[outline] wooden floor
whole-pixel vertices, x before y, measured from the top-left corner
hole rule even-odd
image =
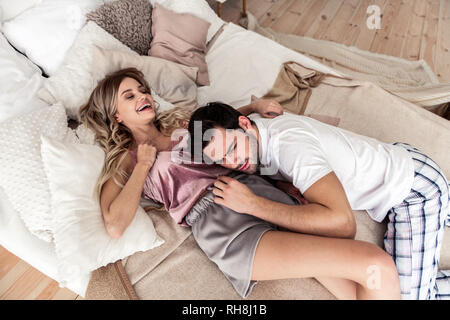
[[[424,59],[437,74],[441,82],[450,82],[450,0],[247,0],[247,10],[257,17],[260,24],[264,27],[270,27],[277,31],[333,41],[362,49],[412,60]],[[61,289],[55,281],[47,277],[0,246],[0,299],[82,299],[66,288]],[[226,21],[238,22],[242,6],[242,0],[229,0],[222,5],[222,18]],[[381,8],[381,30],[369,30],[366,23],[368,17],[366,13],[368,6],[374,4]],[[213,0],[207,0],[215,10],[217,3]]]
[[[0,300],[66,300],[83,299],[75,293],[65,288],[59,288],[58,283],[54,280],[46,276],[0,246]]]
[[[270,27],[276,31],[332,41],[350,46],[355,46],[361,49],[411,60],[424,59],[434,71],[442,83],[450,81],[450,0],[247,0],[247,10],[255,16],[262,27]],[[222,5],[221,16],[226,21],[238,22],[242,6],[242,0],[228,0]],[[370,30],[367,26],[368,17],[367,10],[372,4],[380,7],[381,19],[380,29]],[[212,7],[216,8],[215,0],[207,0]]]

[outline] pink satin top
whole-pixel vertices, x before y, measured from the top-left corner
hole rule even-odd
[[[163,151],[158,153],[155,161],[147,176],[144,186],[142,195],[143,197],[163,204],[174,220],[179,224],[186,225],[184,218],[203,193],[208,187],[212,186],[217,177],[230,173],[230,170],[217,165],[180,163],[183,152],[178,150],[180,146],[188,140],[184,138],[178,145],[172,147],[172,151]],[[136,164],[136,152],[131,152],[132,156]]]

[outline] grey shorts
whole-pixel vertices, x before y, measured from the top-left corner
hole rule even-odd
[[[254,254],[260,239],[266,231],[278,230],[277,226],[251,215],[238,213],[221,205],[214,203],[214,194],[210,191],[196,203],[185,218],[186,223],[191,226],[193,235],[199,246],[212,262],[216,264],[237,291],[239,295],[245,298],[249,295],[256,282],[251,279]],[[262,178],[255,175],[239,174],[233,177],[246,185],[257,195],[279,202],[287,204],[297,204],[291,197]]]

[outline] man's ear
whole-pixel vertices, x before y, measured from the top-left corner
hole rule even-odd
[[[252,127],[250,120],[247,117],[243,116],[239,116],[238,120],[239,122],[239,126],[245,131],[246,131],[253,128]]]

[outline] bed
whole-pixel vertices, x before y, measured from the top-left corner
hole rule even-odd
[[[23,214],[27,207],[17,206],[24,194],[12,198],[6,194],[16,189],[7,187],[2,181],[0,192],[0,245],[45,274],[81,296],[91,299],[241,299],[214,264],[209,261],[193,240],[190,230],[176,225],[166,212],[154,209],[154,204],[142,200],[139,218],[155,236],[141,240],[147,245],[132,249],[123,242],[142,241],[130,235],[120,243],[120,253],[105,251],[101,260],[97,252],[95,264],[90,264],[90,273],[71,269],[70,260],[60,249],[62,241],[56,244],[45,233],[39,234],[42,238],[36,238],[36,232],[31,233]],[[334,82],[314,88],[305,113],[318,114],[338,118],[340,127],[388,142],[402,141],[412,144],[426,152],[439,163],[446,175],[450,177],[450,126],[449,122],[411,103],[402,100],[368,82],[352,80],[339,82]],[[224,23],[203,0],[191,0],[186,2],[192,13],[209,20],[215,31],[208,30],[205,60],[207,65],[210,85],[197,86],[196,95],[199,106],[211,100],[222,101],[236,107],[249,103],[252,95],[261,97],[271,88],[284,62],[294,61],[307,68],[338,76],[343,76],[335,70],[232,23]],[[248,299],[333,299],[332,295],[313,279],[291,279],[262,282],[257,285]],[[25,62],[33,71],[20,71],[40,74],[40,70],[30,65],[38,65],[50,77],[46,79],[38,77],[30,94],[37,107],[45,109],[42,100],[49,97],[38,93],[43,82],[60,79],[56,66],[36,63],[44,58],[20,47],[19,42],[15,46],[32,60]],[[386,225],[372,221],[365,212],[359,211],[354,213],[357,220],[357,239],[365,240],[381,246]],[[59,127],[48,131],[64,135],[59,142],[86,143],[91,137],[82,138],[83,132]],[[450,233],[447,228],[441,250],[440,269],[450,269]],[[76,21],[76,28],[72,25],[70,29],[73,33],[72,42],[61,55],[61,60],[77,57],[84,59],[83,55],[74,55],[69,52],[82,31],[84,24]],[[14,23],[4,24],[4,37],[11,42],[15,29]],[[86,1],[87,5],[75,13],[85,12],[101,5],[104,1]],[[31,110],[22,110],[3,118],[0,126]],[[65,258],[65,269],[70,276],[61,279],[61,257]],[[59,143],[47,144],[48,152],[58,153]],[[172,0],[152,0],[151,5],[159,3],[170,8]],[[55,212],[58,201],[53,199],[47,210]],[[113,50],[119,48],[119,43],[105,49]],[[72,101],[54,101],[63,105]],[[42,2],[50,7],[52,0]],[[18,60],[26,59],[16,52]],[[43,171],[49,175],[49,168],[45,167]],[[71,109],[64,107],[70,117]],[[72,77],[63,81],[76,81]],[[161,98],[161,104],[168,102]],[[124,49],[124,54],[132,54]],[[97,225],[102,222],[96,218]]]

